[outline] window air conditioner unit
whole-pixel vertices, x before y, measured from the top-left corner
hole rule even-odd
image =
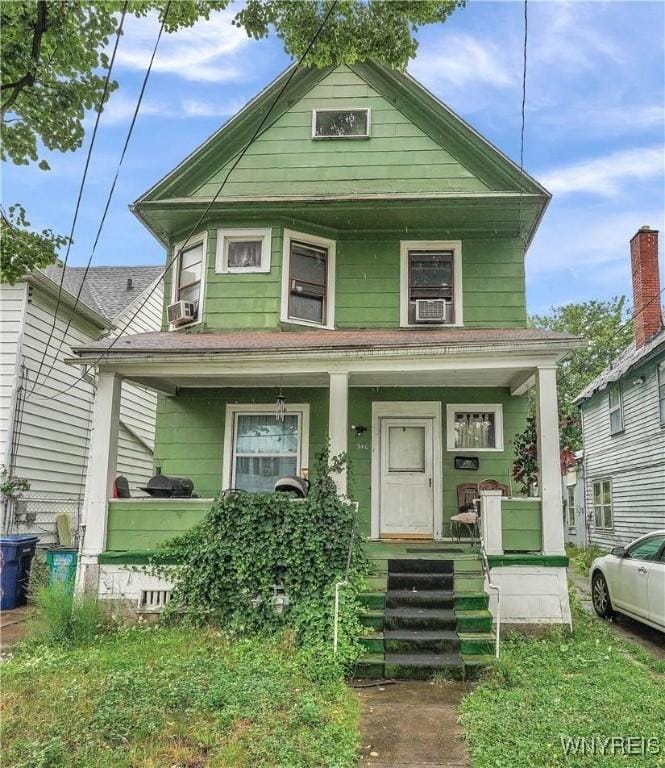
[[[444,299],[416,299],[416,309],[415,318],[417,323],[445,323],[448,318],[448,308],[449,302]]]
[[[176,326],[188,323],[195,319],[195,306],[193,302],[179,301],[172,304],[167,307],[167,315],[169,323]]]

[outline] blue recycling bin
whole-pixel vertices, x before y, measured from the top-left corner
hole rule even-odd
[[[27,604],[27,590],[31,565],[35,552],[38,537],[33,535],[7,535],[0,537],[0,611],[10,610]]]

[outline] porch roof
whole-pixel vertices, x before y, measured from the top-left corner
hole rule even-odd
[[[569,334],[532,328],[518,328],[512,329],[453,328],[444,330],[408,329],[382,330],[315,330],[299,332],[277,331],[237,331],[213,333],[153,332],[124,336],[117,340],[107,339],[74,347],[74,353],[82,359],[105,352],[112,344],[111,354],[115,358],[139,357],[143,355],[251,353],[292,352],[360,351],[446,348],[459,350],[496,351],[507,349],[536,350],[561,353],[582,345],[582,340]]]

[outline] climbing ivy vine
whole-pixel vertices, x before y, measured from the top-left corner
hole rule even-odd
[[[315,458],[312,484],[308,496],[302,500],[295,500],[282,493],[259,493],[233,492],[219,497],[204,520],[186,533],[166,543],[152,563],[156,572],[173,580],[174,588],[166,616],[172,620],[186,617],[194,621],[215,624],[233,632],[250,633],[287,627],[294,629],[299,640],[305,643],[328,642],[332,637],[334,584],[345,577],[349,546],[356,523],[354,508],[339,497],[331,473],[343,468],[344,457],[335,457],[331,462],[327,449]],[[342,591],[341,615],[342,619],[341,656],[353,656],[353,638],[359,634],[357,590],[361,577],[368,569],[360,538],[355,534],[348,587]],[[281,614],[275,611],[273,600],[276,584],[288,595],[288,605]]]

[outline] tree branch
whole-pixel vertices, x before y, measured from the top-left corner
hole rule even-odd
[[[12,92],[6,102],[2,104],[1,111],[3,115],[15,102],[22,90],[27,87],[33,87],[35,80],[35,75],[39,62],[43,36],[47,29],[48,23],[47,5],[46,0],[38,0],[37,5],[37,16],[33,36],[31,50],[31,70],[25,74],[18,80],[13,83],[3,84],[0,88],[2,90],[13,88]]]

